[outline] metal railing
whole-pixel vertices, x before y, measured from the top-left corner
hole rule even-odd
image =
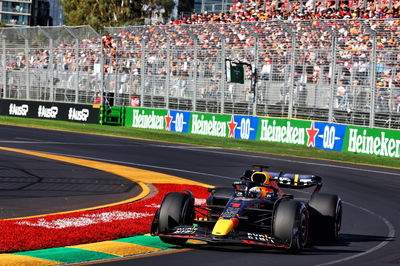
[[[137,105],[137,97],[141,107],[147,107],[222,113],[297,118],[376,127],[400,128],[400,20],[395,19],[379,20],[314,20],[250,22],[231,24],[217,24],[119,27],[105,28],[109,36],[103,38],[89,26],[74,27],[6,28],[1,30],[1,40],[0,85],[2,98],[85,103],[98,103],[103,100],[115,105]],[[226,80],[226,60],[246,63],[244,84],[231,83]]]

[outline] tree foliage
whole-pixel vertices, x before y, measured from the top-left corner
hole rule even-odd
[[[144,18],[143,16],[142,7],[144,4],[151,5],[162,5],[166,10],[166,14],[170,14],[175,4],[173,0],[83,0],[61,0],[64,9],[64,13],[66,20],[66,25],[74,26],[79,25],[90,25],[97,30],[99,30],[104,26],[113,26],[134,25],[142,22]]]

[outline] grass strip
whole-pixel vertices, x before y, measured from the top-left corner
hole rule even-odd
[[[16,255],[21,255],[33,257],[48,260],[55,261],[63,263],[75,263],[93,260],[97,260],[114,258],[119,257],[113,255],[104,253],[80,249],[65,247],[58,248],[54,248],[41,250],[12,253]]]
[[[65,130],[74,132],[89,133],[93,133],[105,135],[162,141],[214,147],[271,154],[297,156],[348,162],[390,167],[400,168],[400,160],[397,158],[393,158],[353,153],[348,153],[311,148],[300,145],[295,145],[258,141],[224,138],[222,142],[220,137],[211,137],[157,130],[142,129],[127,127],[87,124],[59,121],[39,119],[32,119],[4,116],[0,116],[0,124],[15,125],[29,127],[35,127],[47,129]]]
[[[165,243],[161,241],[159,237],[155,237],[148,235],[137,235],[139,236],[135,236],[116,240],[113,241],[118,242],[122,242],[140,245],[143,246],[155,248],[159,249],[164,250],[171,248],[176,247],[175,245]]]

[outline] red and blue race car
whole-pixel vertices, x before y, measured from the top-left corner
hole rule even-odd
[[[151,227],[151,235],[160,237],[163,242],[178,245],[184,245],[188,239],[195,239],[204,241],[208,243],[226,244],[242,244],[268,246],[283,248],[294,251],[302,249],[312,239],[336,240],[340,231],[342,216],[342,202],[338,196],[319,192],[322,186],[322,178],[314,175],[309,175],[266,171],[267,166],[259,165],[253,165],[251,169],[245,171],[238,181],[233,183],[233,187],[217,187],[209,189],[210,194],[205,205],[194,205],[195,200],[193,195],[190,191],[180,192],[170,192],[164,198],[154,217]],[[280,188],[302,189],[316,186],[309,200],[305,202],[294,199],[293,195],[285,194]]]

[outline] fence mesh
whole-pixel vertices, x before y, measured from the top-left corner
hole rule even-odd
[[[69,27],[2,28],[0,74],[1,98],[83,103],[103,103],[108,104],[234,114],[242,114],[309,119],[375,127],[400,128],[400,19],[395,19],[375,20],[306,20],[251,22],[220,24],[107,27],[102,37],[89,26]],[[243,66],[244,82],[230,82],[227,78],[231,73],[231,64]]]

